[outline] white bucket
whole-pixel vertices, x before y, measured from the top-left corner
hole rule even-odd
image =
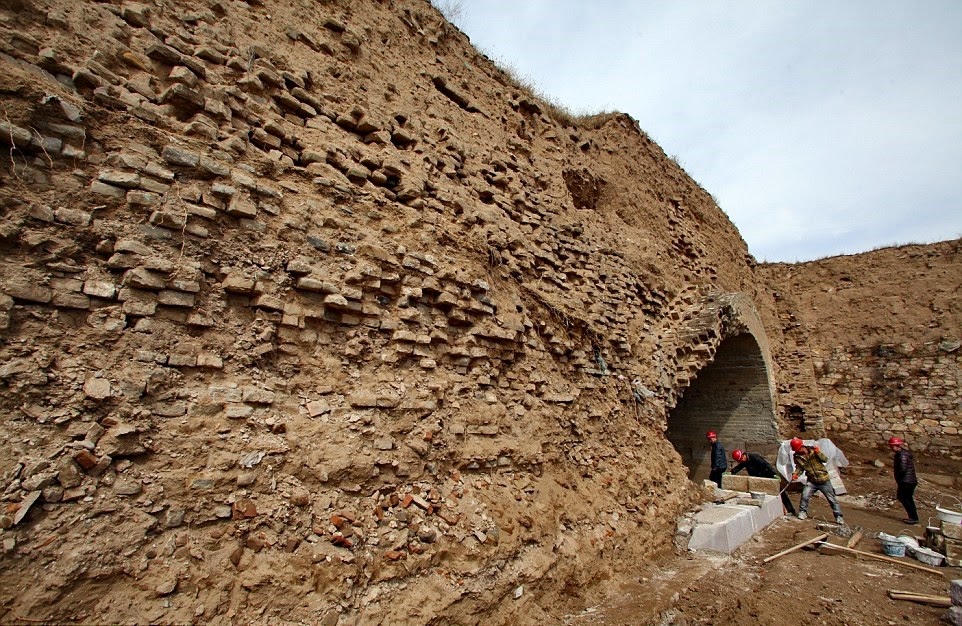
[[[906,550],[906,544],[900,541],[896,538],[882,533],[883,536],[879,538],[883,552],[888,556],[899,557],[904,557]]]
[[[937,506],[936,510],[938,518],[944,522],[951,524],[962,524],[962,512],[958,512],[953,510],[944,508]]]
[[[900,533],[896,538],[896,541],[903,543],[906,547],[906,552],[911,555],[913,554],[920,544],[916,538],[911,536]]]
[[[915,557],[921,562],[933,566],[940,566],[944,558],[942,554],[923,547],[918,547],[915,551]]]
[[[946,523],[953,524],[962,524],[962,500],[953,496],[948,497],[955,499],[957,503],[956,509],[949,508],[941,506],[941,501],[936,507],[937,516],[940,520]]]

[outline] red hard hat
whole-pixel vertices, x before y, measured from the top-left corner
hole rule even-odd
[[[717,433],[713,430],[708,430],[706,434],[706,438],[717,438]]]
[[[740,463],[746,459],[746,455],[741,449],[737,449],[732,452],[732,456],[735,461]]]
[[[797,437],[793,437],[790,441],[790,446],[793,452],[797,452],[799,450],[803,447],[803,440]]]
[[[901,446],[905,444],[904,440],[898,437],[891,437],[888,442],[889,447],[890,446]]]

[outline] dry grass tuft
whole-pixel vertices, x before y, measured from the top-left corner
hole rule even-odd
[[[479,48],[478,52],[488,57],[503,74],[503,82],[509,87],[523,93],[539,105],[546,116],[564,126],[592,130],[600,128],[621,114],[614,111],[606,111],[593,113],[573,111],[553,97],[546,94],[531,81],[510,64],[502,59],[492,57]],[[449,23],[456,24],[464,16],[464,0],[430,0],[432,5]]]
[[[464,4],[463,0],[431,0],[431,3],[437,11],[439,11],[446,20],[452,24],[456,24],[464,14]]]

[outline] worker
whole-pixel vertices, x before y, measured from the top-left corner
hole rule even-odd
[[[718,440],[717,433],[713,430],[709,430],[706,434],[706,438],[709,442],[711,447],[711,465],[710,478],[720,489],[722,485],[722,475],[728,468],[726,453],[723,446]]]
[[[814,491],[820,491],[826,498],[834,514],[836,523],[844,526],[845,522],[825,464],[829,458],[816,446],[806,446],[801,438],[795,437],[790,440],[795,468],[792,477],[793,481],[798,480],[802,473],[806,474],[807,481],[803,488],[798,515],[798,519],[806,520],[809,501]]]
[[[731,471],[732,474],[738,474],[742,469],[746,469],[749,476],[767,478],[777,478],[781,479],[780,484],[781,490],[780,494],[783,506],[789,515],[796,516],[796,511],[785,489],[787,485],[787,481],[777,473],[775,469],[768,460],[759,454],[735,449],[732,454],[732,457],[737,464]]]
[[[905,441],[898,437],[891,437],[887,443],[894,453],[893,464],[895,478],[897,485],[896,498],[902,505],[908,516],[903,522],[907,524],[913,525],[918,523],[918,515],[914,498],[914,492],[917,486],[917,480],[914,462],[912,454],[905,446]]]

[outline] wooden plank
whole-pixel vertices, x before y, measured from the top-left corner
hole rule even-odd
[[[862,530],[858,530],[850,537],[846,543],[846,547],[851,548],[855,548],[860,541],[863,537],[863,533]]]
[[[768,563],[782,556],[807,546],[827,539],[828,535],[826,532],[813,538],[791,547],[766,558],[761,562]]]
[[[920,594],[912,592],[895,590],[889,590],[888,595],[891,599],[909,601],[934,606],[947,608],[951,606],[951,598],[944,596],[937,596],[926,594]]]
[[[854,554],[892,563],[919,570],[938,575],[944,578],[944,574],[941,571],[906,561],[867,552],[855,549],[837,545],[832,545],[831,547],[842,552]]]

